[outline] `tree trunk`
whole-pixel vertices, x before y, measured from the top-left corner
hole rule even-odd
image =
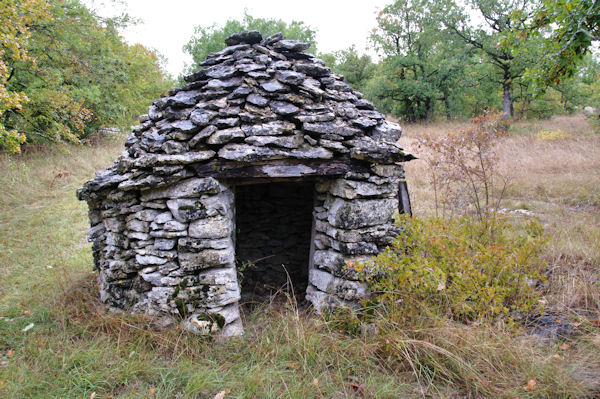
[[[432,110],[433,106],[433,102],[432,100],[428,98],[425,102],[426,113],[425,116],[425,122],[429,122],[431,118]]]
[[[503,87],[503,102],[504,120],[510,119],[514,115],[513,102],[511,91],[510,83],[505,80]]]
[[[445,109],[446,119],[449,120],[451,119],[450,110],[449,97],[447,92],[445,90],[443,93],[443,98]]]
[[[410,100],[406,99],[405,102],[406,111],[408,115],[409,118],[409,122],[414,123],[416,122],[416,119],[413,104]]]

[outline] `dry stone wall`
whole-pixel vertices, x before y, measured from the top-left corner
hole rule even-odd
[[[309,244],[307,297],[319,311],[342,304],[351,305],[368,293],[361,277],[364,260],[382,250],[396,232],[392,215],[398,208],[398,180],[403,178],[402,167],[397,163],[412,159],[396,143],[402,131],[399,126],[384,119],[367,100],[326,67],[323,62],[304,52],[308,44],[273,36],[263,40],[258,32],[242,32],[227,39],[228,47],[207,57],[199,71],[186,78],[188,84],[153,102],[125,143],[125,150],[115,162],[78,190],[78,197],[88,202],[91,228],[88,234],[101,284],[101,300],[111,307],[180,318],[183,326],[194,333],[235,335],[243,332],[239,312],[240,290],[236,274],[235,233],[235,190],[237,185],[290,179],[314,181],[315,195],[312,219],[313,229]]]

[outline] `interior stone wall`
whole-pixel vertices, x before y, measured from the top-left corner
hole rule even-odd
[[[288,277],[298,298],[303,298],[307,286],[309,258],[314,197],[314,181],[306,182],[284,182],[263,184],[243,185],[235,187],[236,205],[236,262],[238,268],[243,268],[242,293],[242,301],[252,300],[271,295],[281,289],[287,289]]]

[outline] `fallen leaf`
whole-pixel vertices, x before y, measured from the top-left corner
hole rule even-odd
[[[563,343],[560,347],[560,349],[565,350],[566,350],[570,349],[570,345],[566,343]]]
[[[230,392],[229,388],[216,394],[213,399],[224,399],[226,394]]]
[[[346,385],[348,385],[352,388],[360,395],[364,395],[365,388],[364,384],[360,384],[353,382],[351,382]]]
[[[552,357],[556,359],[560,360],[563,358],[558,354],[554,354]]]
[[[97,395],[96,392],[92,392],[90,396],[90,399],[95,399]]]
[[[593,326],[598,327],[600,327],[600,320],[590,320],[590,322]]]
[[[313,379],[313,382],[312,382],[315,387],[319,385],[319,380],[317,378]]]
[[[530,379],[527,383],[528,384],[524,387],[525,391],[526,391],[530,392],[534,390],[537,384],[535,380],[534,379]]]
[[[148,396],[152,396],[156,394],[157,390],[157,388],[155,387],[150,387],[148,391]]]
[[[571,326],[576,327],[578,327],[583,323],[579,322],[575,322],[571,324],[573,325]]]
[[[14,355],[14,350],[10,349],[6,352],[6,356],[9,357],[13,357]]]
[[[299,368],[299,363],[294,361],[291,361],[287,363],[286,367],[290,369],[293,369],[298,370]]]

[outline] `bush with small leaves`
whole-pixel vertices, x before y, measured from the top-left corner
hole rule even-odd
[[[544,280],[543,272],[545,265],[540,255],[546,240],[540,223],[535,220],[528,221],[524,232],[518,233],[507,220],[497,217],[492,224],[465,217],[447,221],[437,218],[423,219],[403,217],[399,221],[404,231],[387,250],[374,259],[374,274],[367,280],[373,295],[370,301],[385,309],[386,317],[409,324],[425,315],[445,316],[463,322],[491,320],[501,317],[511,322],[514,315],[520,312],[540,311],[539,292],[535,289],[536,282]]]

